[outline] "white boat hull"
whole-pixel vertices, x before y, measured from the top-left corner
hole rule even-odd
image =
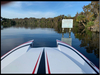
[[[34,48],[30,47],[33,45],[33,41],[34,40],[30,41],[19,46],[13,49],[1,57],[1,73],[17,73],[21,74],[21,73],[25,74],[29,73],[27,74],[46,74],[44,73],[49,74],[68,73],[69,75],[69,73],[73,74],[71,73],[87,74],[94,73],[92,74],[98,73],[99,73],[99,72],[98,68],[94,65],[83,55],[74,48],[67,44],[61,41],[57,40],[57,45],[59,46],[55,47],[42,47]]]

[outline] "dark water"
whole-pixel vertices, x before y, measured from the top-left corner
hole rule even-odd
[[[94,33],[90,34],[92,33],[88,33],[92,36],[91,37],[89,36],[79,35],[73,32],[72,31],[69,35],[69,32],[61,33],[56,32],[54,29],[50,28],[37,28],[33,29],[27,28],[26,30],[23,26],[23,28],[9,27],[10,28],[5,28],[2,30],[1,31],[1,56],[8,52],[8,51],[21,44],[31,40],[34,39],[34,47],[55,47],[57,46],[56,39],[64,41],[64,40],[68,40],[64,42],[67,42],[75,48],[85,56],[91,61],[99,68],[99,35]],[[69,37],[70,34],[70,39]]]

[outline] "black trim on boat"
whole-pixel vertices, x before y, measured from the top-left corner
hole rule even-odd
[[[43,49],[42,55],[40,60],[39,67],[38,66],[37,74],[46,74],[45,61],[45,51],[44,50],[46,49]]]
[[[66,45],[65,45],[58,43],[58,45],[61,45],[71,49],[72,50],[80,56],[91,68],[98,74],[99,74],[98,71],[95,70],[95,68],[93,68],[91,64],[88,62],[86,61],[88,60],[86,60],[77,52],[72,48]]]
[[[1,59],[1,61],[10,54],[20,48],[30,45],[32,44],[28,44],[23,46],[17,48],[17,49],[15,49],[10,52],[5,56]]]

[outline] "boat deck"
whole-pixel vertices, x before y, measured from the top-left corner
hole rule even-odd
[[[22,73],[27,74],[25,73],[32,74],[36,73],[43,74],[53,74],[57,73],[55,74],[62,73],[60,74],[65,73],[72,73],[70,74],[75,73],[73,74],[77,73],[81,74],[79,73],[87,74],[94,73],[94,74],[98,72],[95,69],[94,71],[95,67],[92,63],[92,67],[94,67],[94,69],[87,63],[91,62],[89,61],[84,57],[77,51],[73,48],[65,44],[58,41],[58,43],[57,41],[58,47],[51,47],[53,48],[47,47],[31,48],[30,45],[23,47],[18,50],[15,51],[6,57],[7,58],[2,59],[1,66],[1,73]],[[84,61],[87,60],[88,62]],[[19,53],[20,52],[22,53]]]

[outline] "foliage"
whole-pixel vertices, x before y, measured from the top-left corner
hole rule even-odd
[[[81,22],[86,20],[85,16],[84,15],[80,15],[76,18],[76,22]]]
[[[93,21],[89,21],[88,23],[87,21],[87,27],[93,26],[94,24],[94,22]]]
[[[48,19],[44,18],[39,18],[41,19],[37,18],[31,18],[33,17],[29,18],[20,19],[16,18],[12,20],[16,22],[16,26],[24,26],[24,27],[28,25],[28,27],[35,27],[33,28],[38,27],[40,27],[45,28],[43,27],[52,28],[56,28],[58,31],[61,27],[62,19],[67,18],[67,16],[62,15],[52,18],[46,18]]]
[[[98,19],[99,15],[99,1],[91,1],[91,3],[85,6],[83,6],[83,12],[79,13],[77,11],[77,13],[74,18],[75,21],[74,22],[75,26],[79,26],[84,25],[82,26],[86,27],[87,30],[87,27],[91,27],[92,25],[97,26],[98,29],[99,23],[99,17]],[[77,25],[77,23],[78,23],[78,24]]]
[[[16,25],[16,22],[10,19],[4,18],[2,18],[1,25],[3,25],[3,27],[8,27]]]
[[[18,18],[13,19],[9,19],[3,18],[4,21],[2,23],[4,27],[6,27],[16,25],[16,27],[22,27],[29,28],[27,27],[34,28],[38,27],[47,28],[54,28],[56,31],[61,32],[62,19],[68,19],[69,17],[62,15],[52,18],[35,18],[29,17],[31,18],[27,18],[21,19],[23,18],[18,19]],[[73,18],[72,16],[71,18]]]

